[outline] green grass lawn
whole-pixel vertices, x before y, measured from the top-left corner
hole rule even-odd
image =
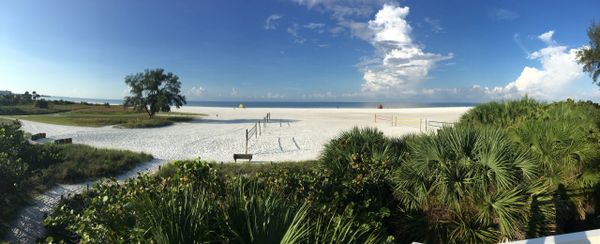
[[[24,105],[0,106],[0,115],[18,115],[41,114],[46,114],[62,112],[68,111],[73,109],[77,106],[81,107],[82,105],[51,105],[48,109],[38,108],[34,107],[31,103],[31,105],[27,104],[29,105]]]
[[[136,111],[119,106],[89,105],[74,104],[72,105],[51,105],[49,109],[44,109],[34,108],[28,105],[10,106],[3,106],[0,110],[0,115],[12,115],[9,117],[20,119],[53,124],[66,125],[96,127],[114,125],[124,128],[147,128],[167,126],[177,122],[191,121],[196,117],[205,116],[202,114],[180,113],[175,112],[165,113],[158,113],[153,119],[149,119],[146,113]],[[5,111],[18,111],[12,114],[6,114]]]

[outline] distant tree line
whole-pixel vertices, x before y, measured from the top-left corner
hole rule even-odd
[[[25,93],[21,94],[10,94],[0,95],[0,105],[10,106],[13,105],[25,105],[34,103],[37,100],[42,96],[35,91],[31,92],[30,94],[27,90]]]

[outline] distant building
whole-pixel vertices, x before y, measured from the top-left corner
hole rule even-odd
[[[13,93],[11,91],[5,90],[0,90],[0,95],[10,95]]]

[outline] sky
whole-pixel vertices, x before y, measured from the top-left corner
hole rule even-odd
[[[179,76],[182,83],[182,93],[190,100],[364,101],[458,102],[480,102],[499,99],[511,99],[526,95],[548,101],[570,98],[600,101],[600,90],[576,61],[576,52],[590,43],[585,31],[594,20],[600,21],[600,0],[560,1],[523,1],[517,0],[489,1],[461,0],[453,1],[411,0],[398,1],[376,0],[214,0],[193,1],[119,0],[86,1],[66,0],[41,1],[21,0],[4,0],[0,5],[0,89],[19,93],[34,90],[41,94],[85,98],[120,99],[129,93],[124,81],[125,76],[155,68],[162,68]]]

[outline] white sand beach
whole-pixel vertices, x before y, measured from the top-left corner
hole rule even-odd
[[[202,158],[209,161],[230,162],[234,153],[245,153],[245,130],[250,128],[267,114],[271,113],[271,122],[261,129],[261,135],[249,140],[248,153],[254,154],[254,161],[295,161],[316,159],[325,143],[340,133],[355,126],[367,126],[376,127],[389,136],[400,136],[410,133],[418,133],[424,129],[425,120],[455,122],[468,108],[464,107],[384,109],[352,109],[252,108],[241,109],[235,108],[186,106],[175,111],[207,114],[207,117],[162,128],[140,129],[121,129],[110,127],[97,128],[55,125],[27,121],[23,121],[25,131],[32,133],[46,132],[50,139],[73,138],[73,142],[104,148],[125,149],[150,153],[156,158],[166,160]],[[381,119],[375,124],[374,117],[376,113],[386,116],[397,116],[397,126],[392,126],[392,122]]]
[[[424,131],[425,120],[431,120],[447,122],[455,122],[469,107],[439,108],[367,109],[302,109],[280,108],[250,108],[242,109],[186,106],[176,111],[180,112],[203,113],[209,116],[189,122],[176,124],[168,127],[147,129],[121,129],[108,126],[99,128],[54,125],[23,120],[23,130],[32,133],[46,132],[49,139],[73,138],[73,143],[85,144],[103,148],[124,149],[151,153],[155,159],[117,177],[118,181],[134,177],[139,173],[155,171],[160,165],[176,159],[191,159],[200,157],[206,160],[221,162],[232,162],[234,153],[243,153],[245,144],[245,130],[250,128],[267,114],[271,112],[271,122],[261,129],[261,135],[249,141],[249,152],[254,155],[253,161],[296,161],[316,159],[324,144],[341,132],[356,126],[362,127],[367,126],[376,127],[389,136],[399,136]],[[11,230],[8,235],[9,242],[30,243],[43,236],[45,231],[42,225],[43,216],[51,212],[62,195],[80,193],[85,187],[98,181],[90,181],[71,185],[58,185],[43,194],[36,196],[32,204],[23,210],[19,216],[11,225]],[[397,117],[397,125],[393,127],[391,122],[383,119]],[[375,114],[383,115],[379,122],[375,123]]]

